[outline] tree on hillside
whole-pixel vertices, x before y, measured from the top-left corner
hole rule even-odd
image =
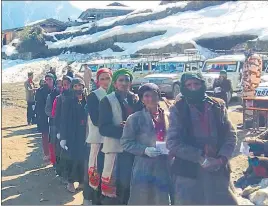
[[[47,50],[47,48],[45,44],[44,33],[45,33],[43,29],[39,26],[34,26],[36,27],[26,27],[19,33],[19,37],[21,41],[21,42],[17,47],[18,52],[22,53],[27,52],[31,52],[35,55],[39,54],[46,50]]]

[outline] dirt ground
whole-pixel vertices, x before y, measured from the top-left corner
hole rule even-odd
[[[41,141],[41,136],[37,131],[35,126],[27,126],[26,117],[26,107],[24,87],[22,83],[18,83],[14,84],[3,84],[2,87],[2,205],[57,205],[61,204],[68,205],[79,205],[83,203],[82,192],[71,194],[66,190],[64,185],[57,179],[51,165],[47,165],[43,164],[43,159]],[[238,146],[234,154],[234,157],[231,162],[232,170],[232,179],[233,181],[239,178],[242,174],[242,172],[247,166],[245,157],[239,155],[239,147],[241,142],[249,131],[238,131]],[[231,121],[236,125],[242,122],[242,114],[238,111],[232,111],[230,114]],[[238,106],[231,106],[230,110],[235,110]]]

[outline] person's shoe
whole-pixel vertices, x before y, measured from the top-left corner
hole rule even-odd
[[[75,193],[76,191],[73,183],[68,183],[67,186],[67,190],[72,193]]]

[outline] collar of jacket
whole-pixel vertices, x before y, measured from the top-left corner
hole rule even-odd
[[[98,89],[105,91],[107,94],[107,90],[103,89],[105,88],[99,87]]]

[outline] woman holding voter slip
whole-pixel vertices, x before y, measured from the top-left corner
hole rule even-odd
[[[171,186],[169,167],[169,161],[168,152],[165,146],[166,134],[168,123],[167,117],[164,113],[164,110],[160,108],[159,104],[160,98],[160,91],[157,85],[151,83],[147,83],[140,87],[138,94],[139,94],[139,100],[143,103],[144,107],[141,111],[135,113],[128,118],[125,125],[122,138],[119,140],[124,150],[135,155],[131,180],[130,191],[130,197],[128,203],[130,205],[169,205],[170,188]]]

